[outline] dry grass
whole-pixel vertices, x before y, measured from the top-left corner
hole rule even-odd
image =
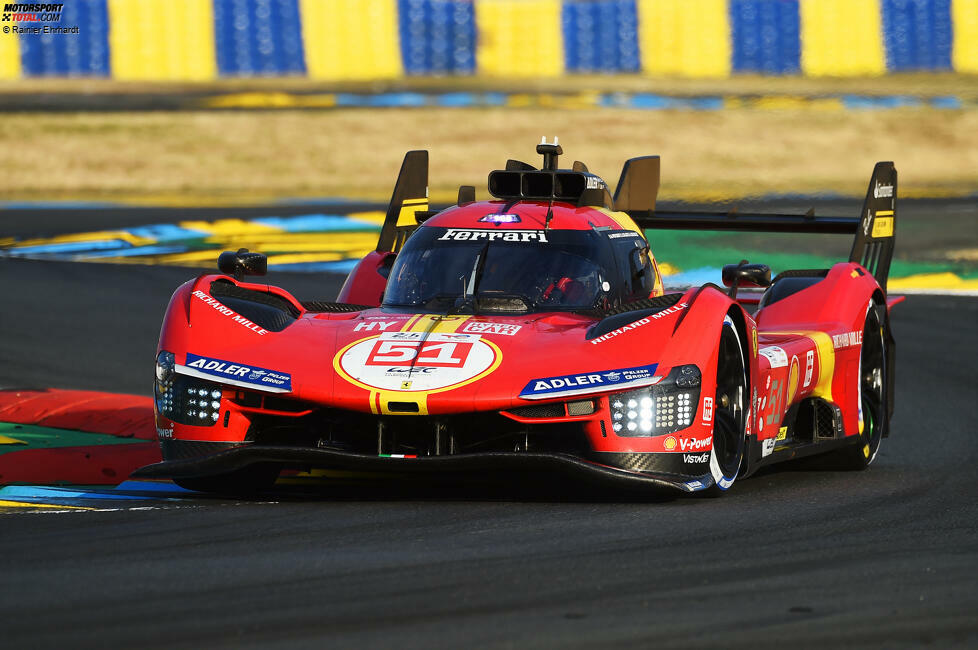
[[[901,191],[978,191],[978,111],[942,111],[923,109],[853,112],[730,110],[713,112],[511,109],[359,109],[323,111],[181,112],[165,113],[6,114],[0,122],[0,199],[152,199],[161,195],[191,199],[254,200],[277,196],[341,196],[387,198],[404,151],[423,147],[431,151],[431,181],[433,198],[453,197],[458,184],[473,184],[484,197],[486,173],[513,156],[536,164],[534,146],[542,135],[559,135],[569,158],[582,160],[613,184],[626,157],[656,153],[663,157],[663,196],[712,198],[770,192],[840,192],[861,196],[875,160],[893,159],[900,170]]]

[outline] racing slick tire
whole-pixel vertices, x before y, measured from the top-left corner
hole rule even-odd
[[[739,335],[732,319],[728,315],[724,320],[719,342],[716,390],[714,401],[714,413],[713,442],[710,459],[710,469],[714,483],[706,492],[707,496],[717,497],[723,494],[732,486],[740,472],[746,447],[747,402],[749,394],[746,364]]]
[[[882,438],[886,436],[889,423],[887,397],[887,335],[885,322],[879,314],[883,308],[874,301],[870,305],[867,311],[860,354],[858,394],[861,428],[852,445],[838,451],[831,458],[840,469],[861,470],[869,466],[877,456]]]
[[[266,490],[274,484],[278,477],[280,468],[274,465],[264,464],[256,464],[228,473],[210,476],[196,477],[172,478],[173,482],[179,486],[192,491],[233,495],[250,495]]]

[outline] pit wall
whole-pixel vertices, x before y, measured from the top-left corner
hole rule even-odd
[[[978,74],[978,0],[66,0],[57,22],[2,22],[8,27],[78,26],[78,34],[0,33],[0,79],[52,76],[184,81],[263,76],[298,76],[321,80],[386,80],[412,76],[483,75],[493,77],[555,77],[577,73],[629,73],[668,76],[717,78],[746,73],[817,76],[868,76],[907,71],[954,71]]]

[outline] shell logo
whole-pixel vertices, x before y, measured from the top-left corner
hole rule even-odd
[[[665,450],[670,451],[674,450],[677,446],[677,442],[675,438],[670,436],[664,440],[663,445]]]

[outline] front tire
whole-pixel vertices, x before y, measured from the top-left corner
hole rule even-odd
[[[710,461],[710,470],[715,483],[706,493],[712,496],[720,496],[732,486],[740,472],[746,445],[746,433],[748,389],[746,365],[739,335],[731,318],[727,316],[724,320],[719,343],[716,389],[714,400],[714,416],[713,439]]]

